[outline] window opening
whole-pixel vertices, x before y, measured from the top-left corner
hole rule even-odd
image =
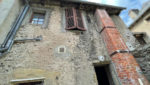
[[[150,22],[150,15],[147,19],[146,17],[146,21]]]
[[[91,20],[89,16],[88,15],[86,16],[87,18],[88,23],[91,23]]]
[[[66,29],[71,30],[78,30],[76,29],[80,30],[84,30],[83,31],[85,30],[83,21],[81,11],[77,9],[73,8],[68,8],[66,9],[65,9],[66,23]]]
[[[64,52],[66,50],[64,48],[60,48],[59,50],[60,52]]]
[[[41,25],[44,24],[45,13],[38,13],[37,12],[33,13],[30,23],[31,22],[33,24]]]
[[[135,37],[141,45],[147,44],[146,43],[146,41],[144,39],[144,34],[136,34],[134,35]]]

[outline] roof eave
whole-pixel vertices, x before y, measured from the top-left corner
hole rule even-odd
[[[127,9],[124,7],[122,7],[110,5],[103,4],[92,2],[79,0],[60,0],[62,1],[71,2],[85,4],[94,5],[103,7],[112,8],[118,9],[120,10]]]

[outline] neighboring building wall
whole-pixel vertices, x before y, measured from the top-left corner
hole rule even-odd
[[[22,8],[22,5],[20,0],[2,0],[0,4],[0,12],[1,12],[0,16],[1,14],[0,19],[0,33],[1,39],[0,40],[0,44],[2,44],[6,37],[12,26],[12,25],[16,19],[19,13],[20,13],[20,9]]]
[[[150,21],[146,21],[146,19],[149,15],[150,17],[150,11],[149,11],[144,15],[145,16],[141,18],[140,21],[138,21],[132,28],[131,26],[131,30],[134,34],[134,31],[136,33],[137,32],[141,33],[139,32],[145,32],[147,36],[146,35],[145,40],[147,43],[150,42],[150,30],[149,29],[150,25]]]
[[[150,45],[148,44],[143,45],[141,42],[141,46],[138,46],[134,51],[133,49],[132,53],[140,66],[141,69],[143,74],[144,74],[149,81],[150,81],[150,69],[149,71],[150,67],[150,62],[149,64],[150,60],[150,52],[149,54]],[[150,25],[150,21],[145,20],[149,17],[150,17],[150,11],[148,11],[138,20],[140,21],[137,21],[131,28],[130,26],[130,30],[134,33],[133,34],[139,35],[137,34],[142,34],[144,35],[143,38],[146,43],[149,43],[150,41],[150,29],[149,31]],[[143,12],[142,9],[141,12]],[[134,16],[129,16],[132,17]],[[138,42],[137,40],[136,42]]]
[[[150,25],[150,20],[146,20],[149,16],[150,18],[150,10],[148,10],[144,13],[144,10],[147,8],[148,8],[149,4],[149,0],[148,2],[146,2],[143,6],[142,10],[140,12],[145,14],[142,15],[141,17],[135,24],[128,28],[133,32],[134,35],[135,33],[135,36],[139,41],[141,45],[142,46],[138,46],[134,51],[133,49],[132,53],[140,66],[141,69],[143,74],[144,74],[149,81],[150,81],[150,69],[149,71],[150,67],[150,54],[149,49],[150,51],[150,44],[149,46],[150,40],[150,29],[149,31]],[[131,15],[135,15],[133,13],[129,13],[131,18],[134,17]],[[141,37],[137,37],[140,35],[141,35]]]

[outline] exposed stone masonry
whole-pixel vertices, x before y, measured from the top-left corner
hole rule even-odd
[[[70,30],[65,30],[62,25],[61,21],[61,17],[62,11],[61,13],[61,8],[57,6],[55,6],[53,11],[51,13],[51,17],[49,20],[48,28],[44,29],[42,29],[40,25],[36,25],[28,23],[20,28],[17,34],[15,39],[34,38],[41,35],[43,37],[43,41],[35,42],[15,43],[13,46],[9,54],[0,59],[0,80],[1,84],[0,85],[10,85],[10,80],[19,79],[23,79],[41,77],[45,77],[45,82],[43,82],[47,85],[96,85],[97,83],[96,77],[93,65],[93,62],[98,62],[99,64],[98,57],[105,54],[106,58],[105,62],[108,63],[107,59],[108,57],[107,53],[102,40],[98,32],[94,29],[97,29],[96,24],[93,22],[95,21],[92,15],[90,13],[89,15],[92,23],[88,23],[87,30],[87,31]],[[65,52],[60,53],[59,50],[60,46],[65,48]],[[84,19],[86,23],[87,23],[85,19]],[[61,31],[64,30],[66,31]]]
[[[140,46],[133,51],[132,53],[136,59],[140,66],[144,75],[146,76],[149,81],[150,81],[150,43],[147,44],[143,46]]]
[[[115,85],[120,85],[121,82],[125,85],[139,85],[138,77],[142,79],[140,80],[144,83],[144,78],[138,76],[137,72],[140,75],[141,70],[132,55],[128,53],[121,54],[117,54],[109,58],[109,56],[112,52],[118,48],[127,48],[124,43],[122,39],[126,41],[134,47],[135,40],[131,34],[130,31],[125,28],[124,24],[120,23],[121,20],[117,14],[116,16],[115,10],[118,11],[122,9],[115,8],[109,12],[111,17],[108,16],[103,18],[108,19],[108,24],[106,21],[104,25],[114,25],[110,18],[113,19],[117,28],[113,27],[109,29],[105,29],[101,34],[99,33],[101,29],[100,29],[103,25],[97,25],[94,13],[96,9],[92,10],[79,9],[81,10],[86,31],[72,30],[66,30],[65,27],[66,26],[65,21],[65,7],[74,7],[75,4],[73,5],[66,3],[66,5],[62,6],[58,3],[57,5],[48,5],[32,4],[31,2],[31,8],[28,12],[21,26],[16,35],[15,39],[29,39],[34,38],[38,36],[42,36],[42,40],[40,41],[18,43],[14,43],[11,50],[7,55],[0,58],[0,85],[14,85],[19,82],[10,82],[13,80],[23,79],[40,78],[44,78],[44,85],[98,85],[98,83],[101,85],[98,80],[100,79],[95,76],[97,76],[94,69],[96,66],[103,67],[107,67],[107,71],[105,68],[108,77],[108,81]],[[37,25],[27,22],[31,19],[32,13],[36,10],[40,12],[42,11],[46,12],[46,18],[44,22],[45,23],[44,30],[42,25]],[[99,56],[104,56],[104,60],[101,60]],[[120,33],[125,36],[121,37]],[[109,6],[106,8],[114,8]],[[27,81],[20,81],[23,82],[29,82]],[[116,30],[120,29],[119,32]],[[107,15],[107,11],[106,14]]]

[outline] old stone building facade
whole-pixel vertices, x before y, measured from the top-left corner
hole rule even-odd
[[[133,24],[132,22],[130,26],[129,27],[129,28],[134,34],[136,38],[140,40],[139,42],[142,44],[150,43],[150,32],[149,28],[150,24],[150,1],[147,1],[147,3],[146,1],[144,5],[143,3],[143,6],[141,10],[136,9],[132,9],[129,13],[130,16],[133,20]]]
[[[139,44],[136,40],[132,34],[126,27],[123,22],[118,15],[125,8],[89,2],[77,0],[12,0],[2,0],[0,3],[0,10],[1,14],[0,25],[0,35],[1,39],[0,42],[1,46],[0,51],[0,85],[149,85],[148,81],[144,75],[138,64],[130,52],[130,51],[135,49]]]

